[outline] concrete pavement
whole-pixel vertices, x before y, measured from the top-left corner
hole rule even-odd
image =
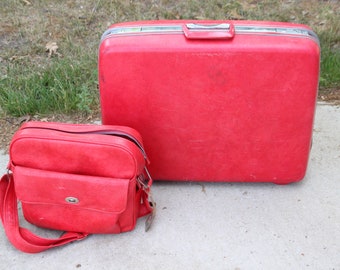
[[[340,269],[340,108],[322,103],[318,103],[314,131],[314,141],[307,174],[303,181],[285,186],[271,184],[237,183],[190,183],[156,182],[152,188],[158,211],[153,226],[149,232],[144,232],[144,219],[140,219],[134,231],[118,235],[94,235],[85,240],[38,254],[25,254],[14,249],[7,240],[2,227],[0,229],[0,269],[118,269],[229,269],[233,270],[250,269]],[[21,220],[22,224],[44,236],[57,237],[56,232],[39,229]],[[0,155],[0,167],[4,173],[8,159],[8,155]]]

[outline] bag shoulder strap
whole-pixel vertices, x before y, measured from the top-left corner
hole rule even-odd
[[[84,233],[68,232],[62,235],[60,238],[52,239],[43,238],[36,235],[27,229],[19,226],[19,222],[17,204],[17,199],[14,187],[13,174],[7,174],[2,177],[0,181],[0,210],[1,218],[5,232],[10,242],[18,249],[24,252],[29,253],[36,253],[55,247],[61,246],[74,241],[84,239],[89,235]]]

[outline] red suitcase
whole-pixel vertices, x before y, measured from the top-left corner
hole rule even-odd
[[[301,180],[305,175],[310,150],[319,74],[319,58],[320,50],[317,36],[307,26],[287,23],[244,21],[146,21],[117,24],[112,26],[103,34],[99,51],[99,81],[103,124],[124,125],[133,127],[141,133],[151,161],[150,171],[156,180],[199,181],[236,181],[269,182],[284,184]]]

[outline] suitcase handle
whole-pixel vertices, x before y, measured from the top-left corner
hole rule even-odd
[[[183,25],[183,30],[185,35],[187,39],[231,39],[234,37],[235,33],[234,25],[231,23],[223,23],[215,25],[205,25],[192,23],[188,23]]]

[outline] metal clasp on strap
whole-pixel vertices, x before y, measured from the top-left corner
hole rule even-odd
[[[144,170],[146,174],[146,178],[144,174],[139,174],[141,175],[137,176],[137,182],[142,189],[146,191],[151,187],[152,183],[152,178],[147,168],[145,166]]]
[[[10,177],[11,173],[11,172],[9,168],[7,168],[7,172],[6,172],[8,180],[9,182],[11,179],[11,175]]]
[[[142,174],[137,177],[137,183],[140,188],[144,191],[147,196],[149,205],[152,207],[152,211],[151,212],[147,218],[145,222],[145,231],[147,232],[150,228],[152,224],[155,217],[156,211],[156,204],[152,196],[151,189],[152,181],[153,181],[151,176],[147,168],[145,166],[144,170],[146,175]]]

